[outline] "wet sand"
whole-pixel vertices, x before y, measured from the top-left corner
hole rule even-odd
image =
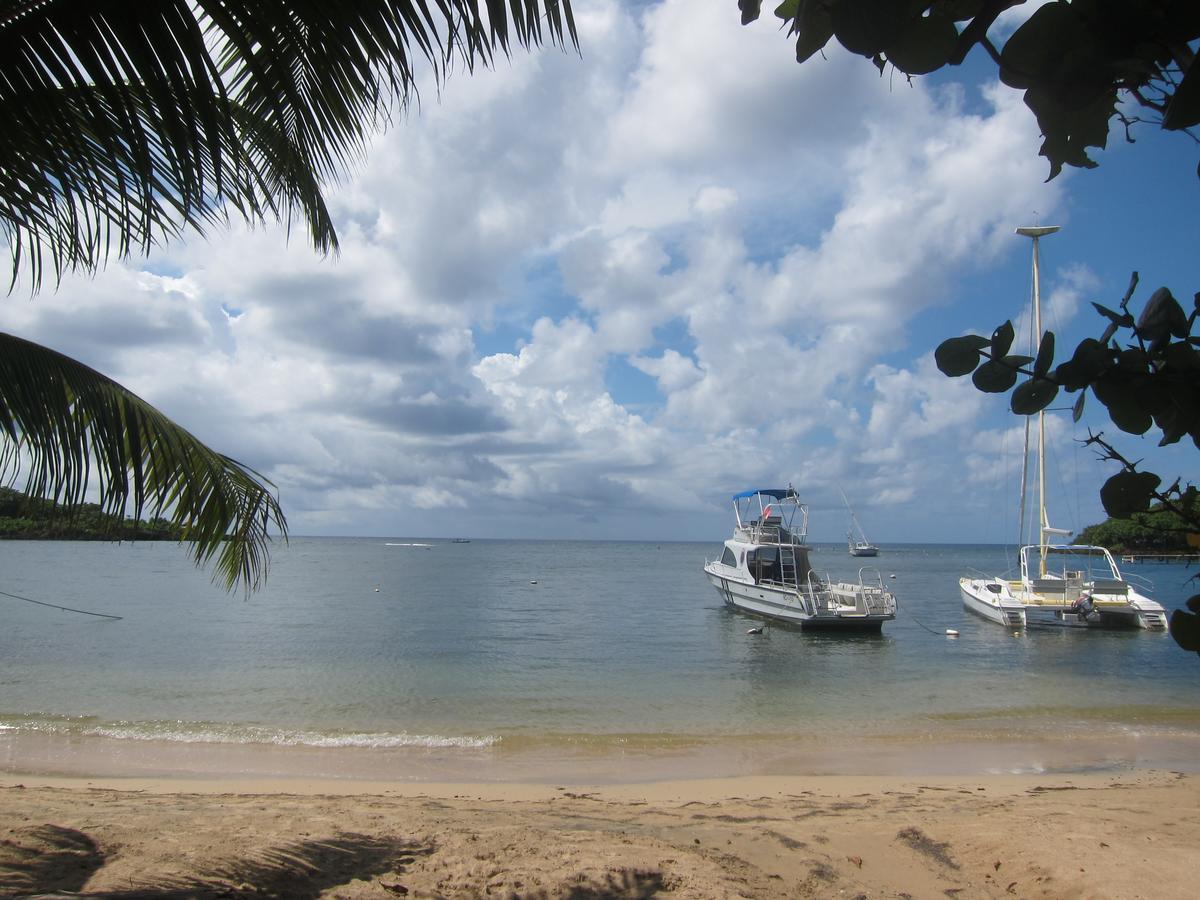
[[[1043,897],[1180,898],[1194,896],[1195,848],[1200,845],[1200,776],[1145,770],[1087,774],[908,776],[758,776],[595,786],[228,778],[199,779],[0,777],[0,896],[47,894],[117,897],[467,897],[576,898],[669,896],[675,898],[772,897]]]

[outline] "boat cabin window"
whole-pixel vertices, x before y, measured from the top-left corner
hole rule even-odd
[[[747,566],[752,576],[756,582],[771,581],[780,581],[780,570],[776,547],[761,547],[756,550],[749,551],[747,555]]]
[[[736,567],[737,563],[737,560],[732,550],[727,546],[725,546],[721,559],[721,564],[729,566]]]

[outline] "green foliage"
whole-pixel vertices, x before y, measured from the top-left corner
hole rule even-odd
[[[317,0],[160,0],[148,3],[96,0],[85,3],[0,2],[0,230],[12,248],[14,275],[25,261],[37,288],[47,267],[57,276],[70,269],[94,270],[112,251],[124,257],[189,228],[199,231],[224,222],[229,211],[252,222],[277,217],[304,221],[318,250],[337,250],[337,238],[321,188],[364,151],[369,138],[414,91],[416,65],[425,63],[439,80],[454,66],[490,65],[513,44],[576,41],[570,2],[556,0],[482,4],[478,0],[321,2]]]
[[[1172,613],[1169,623],[1169,633],[1181,648],[1200,654],[1200,614],[1200,595],[1194,595],[1185,603],[1189,612],[1177,610]]]
[[[1166,508],[1160,503],[1144,507],[1143,511],[1131,512],[1124,518],[1109,518],[1104,522],[1084,528],[1076,538],[1077,542],[1104,546],[1116,553],[1154,552],[1161,553],[1195,553],[1198,549],[1188,540],[1195,528],[1189,520],[1200,514],[1200,497],[1193,491],[1178,502],[1184,513]]]
[[[109,540],[162,540],[183,541],[184,530],[159,516],[146,521],[117,517],[108,513],[97,504],[83,504],[76,507],[63,506],[49,501],[33,497],[10,488],[0,487],[0,539]]]
[[[1143,434],[1156,426],[1161,433],[1160,446],[1174,443],[1187,436],[1200,448],[1200,339],[1192,334],[1200,308],[1200,293],[1194,299],[1192,312],[1188,315],[1166,287],[1155,290],[1136,322],[1127,307],[1138,280],[1135,272],[1119,313],[1094,303],[1107,325],[1101,339],[1083,339],[1069,359],[1052,369],[1056,345],[1051,331],[1043,336],[1033,368],[1026,368],[1030,358],[1006,355],[1013,326],[1008,322],[996,329],[990,341],[974,334],[944,340],[935,353],[935,360],[941,372],[954,378],[973,372],[975,384],[981,391],[1006,392],[1022,374],[1027,377],[1011,394],[1012,412],[1025,416],[1043,410],[1053,401],[1061,389],[1082,394],[1075,406],[1077,420],[1082,411],[1082,401],[1089,388],[1116,426],[1129,434]],[[1157,484],[1147,490],[1124,477],[1108,491],[1116,506],[1105,508],[1113,515],[1125,515],[1141,507],[1121,497],[1150,496]],[[1129,331],[1127,344],[1114,339],[1121,331]]]
[[[1004,83],[1023,92],[1025,103],[1035,115],[1044,138],[1041,153],[1050,162],[1050,179],[1059,174],[1064,166],[1095,167],[1088,148],[1104,148],[1112,118],[1132,124],[1119,101],[1129,98],[1164,128],[1177,131],[1200,123],[1200,70],[1190,44],[1200,38],[1200,5],[1190,0],[1140,0],[1136,3],[1095,0],[1045,3],[999,47],[987,33],[1001,12],[1026,0],[786,0],[774,10],[796,42],[796,59],[803,63],[834,39],[850,52],[869,58],[882,73],[889,64],[909,77],[960,64],[976,45],[992,58]],[[759,17],[761,3],[750,0],[740,0],[743,24]]]

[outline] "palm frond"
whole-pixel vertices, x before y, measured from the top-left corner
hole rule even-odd
[[[14,474],[23,458],[28,467],[25,489],[30,494],[74,506],[84,502],[92,477],[96,478],[100,507],[111,516],[163,516],[182,528],[193,559],[203,565],[216,557],[213,580],[230,589],[254,590],[268,571],[268,546],[275,531],[286,540],[286,520],[268,481],[252,469],[212,450],[147,403],[102,374],[62,354],[20,338],[0,333],[0,470]]]
[[[419,65],[427,65],[439,81],[458,58],[471,70],[520,45],[579,45],[569,0],[190,0],[58,2],[51,0],[0,0],[0,225],[13,251],[13,279],[26,264],[35,290],[49,272],[57,279],[69,269],[93,270],[110,256],[142,252],[187,228],[200,230],[231,212],[253,222],[275,215],[302,217],[318,250],[337,250],[337,236],[324,204],[321,182],[338,175],[361,150],[367,137],[412,96]]]

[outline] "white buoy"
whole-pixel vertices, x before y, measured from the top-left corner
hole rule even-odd
[[[946,629],[945,634],[949,637],[955,637],[959,636],[959,631],[952,629]]]
[[[374,587],[374,592],[379,592],[381,588],[377,587],[375,589]]]

